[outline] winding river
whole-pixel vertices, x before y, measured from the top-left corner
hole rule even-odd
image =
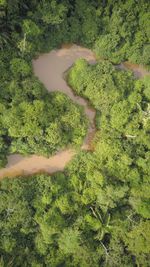
[[[82,98],[78,96],[74,95],[71,89],[67,84],[63,77],[65,71],[70,68],[77,58],[84,58],[90,62],[91,64],[96,62],[95,55],[91,50],[75,45],[70,45],[68,46],[64,46],[60,49],[51,51],[50,53],[44,54],[40,56],[35,60],[33,60],[33,68],[35,74],[45,86],[49,92],[56,91],[58,90],[66,94],[75,102],[83,106],[85,113],[89,119],[90,123],[87,135],[81,148],[85,150],[90,150],[90,141],[92,137],[95,132],[94,120],[95,114],[95,110],[89,106],[87,101]],[[20,175],[29,175],[40,172],[53,173],[57,171],[62,171],[66,165],[73,157],[76,153],[74,150],[68,149],[59,152],[55,155],[48,158],[43,157],[34,155],[25,157],[19,154],[15,154],[8,156],[8,163],[5,168],[0,170],[0,178],[6,177],[14,177]],[[119,65],[119,68],[124,69],[130,69],[134,72],[136,77],[141,77],[150,74],[146,70],[138,65],[132,64],[126,62]]]

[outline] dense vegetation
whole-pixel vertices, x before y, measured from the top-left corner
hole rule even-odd
[[[5,267],[9,266],[18,267],[70,266],[139,267],[149,267],[150,257],[150,201],[149,197],[150,187],[149,175],[150,171],[150,78],[146,77],[139,80],[135,79],[131,72],[116,69],[110,62],[117,63],[127,59],[135,63],[150,64],[150,47],[149,43],[150,33],[150,2],[145,0],[100,1],[72,0],[56,1],[1,0],[0,5],[0,45],[1,49],[0,58],[0,166],[5,164],[7,154],[17,152],[25,154],[31,153],[42,154],[47,156],[69,145],[80,145],[86,133],[87,123],[81,107],[77,106],[66,96],[60,93],[54,93],[48,94],[44,87],[34,76],[32,72],[31,59],[40,52],[45,51],[57,46],[63,42],[78,42],[94,49],[98,57],[109,60],[104,60],[94,65],[89,65],[85,60],[81,59],[76,62],[68,74],[68,82],[76,93],[88,99],[96,111],[96,123],[97,131],[93,144],[94,152],[80,152],[66,168],[64,172],[53,175],[38,175],[28,178],[5,179],[1,181],[0,214],[0,250],[1,254],[0,266]]]
[[[70,113],[77,112],[77,120],[71,127],[70,137],[66,129],[70,128],[71,118],[69,123],[68,119],[64,118],[67,125],[63,128],[61,119],[58,119],[59,108],[56,112],[44,115],[47,111],[53,103],[43,104],[43,98],[46,93],[39,82],[35,80],[32,73],[31,62],[32,57],[43,51],[48,51],[64,42],[77,42],[93,48],[98,57],[106,58],[115,63],[128,59],[133,62],[150,65],[150,47],[149,43],[150,39],[150,8],[149,1],[143,0],[138,1],[134,0],[129,0],[115,1],[81,0],[72,1],[66,0],[59,1],[53,0],[33,1],[15,0],[1,0],[0,5],[0,49],[1,47],[0,60],[1,71],[0,78],[0,102],[2,105],[0,110],[1,114],[0,118],[1,122],[0,141],[0,165],[3,166],[6,161],[6,154],[18,151],[22,153],[35,153],[47,155],[71,143],[80,144],[85,135],[86,129],[83,119],[79,118],[81,113],[78,108],[69,104],[65,107],[63,103],[61,103],[65,110],[70,106]],[[47,117],[41,124],[38,112]],[[17,127],[14,127],[12,117],[13,117]],[[29,116],[36,119],[28,121]],[[21,126],[22,131],[18,130]]]
[[[117,70],[108,62],[101,62],[93,66],[88,65],[86,61],[81,59],[76,62],[76,63],[69,73],[69,82],[76,91],[89,99],[97,111],[96,123],[99,130],[96,135],[94,143],[95,149],[93,156],[94,161],[107,178],[115,187],[120,186],[123,190],[123,185],[127,190],[131,188],[131,195],[130,202],[138,214],[145,218],[149,218],[150,214],[150,208],[148,200],[148,193],[150,189],[149,180],[150,138],[149,134],[150,128],[150,118],[149,114],[150,102],[149,88],[150,80],[150,76],[140,80],[135,80],[130,72]],[[81,80],[77,79],[79,70],[80,70]],[[94,94],[92,93],[94,89]]]
[[[132,62],[150,65],[150,9],[149,0],[122,0],[118,1],[106,0],[60,0],[43,0],[39,1],[35,0],[30,1],[28,0],[0,0],[0,22],[1,26],[0,43],[1,50],[9,47],[12,51],[12,45],[21,57],[28,56],[44,49],[49,49],[63,42],[79,42],[83,44],[94,48],[97,55],[101,57],[110,59],[112,62],[116,63],[128,59]]]
[[[101,155],[94,155],[91,153],[81,153],[68,167],[64,173],[59,173],[53,176],[41,175],[24,179],[21,177],[11,180],[3,180],[1,184],[1,201],[0,205],[1,215],[1,266],[34,266],[38,267],[47,266],[112,266],[116,267],[125,266],[141,266],[148,267],[150,259],[150,238],[149,234],[150,225],[148,209],[148,181],[145,173],[143,180],[145,181],[140,181],[140,174],[136,168],[132,171],[126,164],[125,168],[130,170],[127,179],[124,179],[123,166],[119,172],[117,167],[121,160],[118,152],[118,162],[109,158],[108,164],[104,164],[103,150]],[[147,173],[145,169],[141,167],[142,172]],[[140,165],[143,159],[139,159]],[[127,158],[126,154],[121,157]]]
[[[109,62],[103,61],[91,66],[85,60],[79,59],[68,73],[68,81],[77,93],[87,98],[97,111],[96,123],[99,130],[96,135],[94,143],[95,152],[80,152],[68,166],[64,172],[52,176],[44,175],[38,175],[26,179],[22,177],[12,180],[6,179],[1,182],[1,249],[2,255],[1,266],[105,266],[116,267],[125,266],[149,266],[150,256],[150,208],[149,193],[150,189],[149,176],[150,169],[149,162],[150,155],[149,151],[150,145],[150,139],[148,135],[150,129],[149,108],[150,97],[149,92],[150,77],[139,80],[135,80],[131,72],[118,70]]]
[[[18,75],[6,83],[4,79],[2,90],[0,92],[0,116],[1,126],[0,124],[1,142],[0,164],[2,167],[5,162],[7,152],[12,153],[19,152],[23,154],[38,154],[48,156],[54,152],[63,148],[70,144],[77,145],[81,144],[86,133],[87,124],[81,108],[73,103],[69,98],[61,93],[47,93],[40,82],[30,74],[31,70],[27,77],[18,79]],[[16,68],[20,73],[22,70],[25,75],[25,67],[28,67],[25,62],[19,59],[14,59],[11,63],[12,72],[11,79],[14,71],[16,76]]]

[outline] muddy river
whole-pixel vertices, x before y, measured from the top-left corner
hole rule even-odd
[[[33,60],[33,68],[35,74],[45,86],[49,92],[56,91],[60,91],[66,94],[75,102],[83,106],[84,106],[85,113],[89,119],[90,123],[89,129],[86,137],[82,146],[82,149],[88,150],[90,147],[90,141],[95,132],[94,119],[95,115],[95,111],[89,106],[87,101],[80,97],[74,95],[71,89],[67,84],[63,77],[66,70],[74,63],[76,59],[80,58],[84,58],[90,62],[91,64],[96,62],[95,57],[92,51],[88,49],[75,45],[71,45],[67,46],[64,46],[60,49],[51,51],[50,53],[44,54],[40,56],[35,60]],[[8,163],[5,168],[0,170],[0,178],[7,177],[14,177],[20,175],[28,175],[33,174],[39,172],[53,173],[57,171],[62,171],[68,162],[72,159],[76,152],[68,148],[67,150],[58,152],[57,154],[48,158],[43,157],[34,155],[25,157],[19,154],[15,154],[8,156]],[[130,69],[135,72],[135,76],[140,77],[149,74],[146,70],[138,65],[132,64],[125,62],[120,65],[120,69]]]

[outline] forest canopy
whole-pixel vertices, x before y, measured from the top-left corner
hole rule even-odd
[[[39,51],[48,50],[64,42],[77,42],[90,47],[94,49],[98,57],[108,59],[115,64],[123,61],[128,60],[134,63],[150,65],[150,6],[148,0],[125,0],[117,1],[105,0],[101,1],[97,0],[73,0],[44,0],[40,1],[32,0],[33,1],[15,0],[11,1],[7,0],[2,0],[0,3],[0,26],[1,30],[0,37],[0,45],[1,49],[10,49],[14,48],[14,52],[23,57],[29,57]]]
[[[148,0],[122,0],[118,1],[104,0],[74,0],[29,0],[0,0],[0,154],[0,167],[4,167],[7,161],[7,155],[13,153],[44,155],[48,157],[58,151],[71,146],[80,148],[88,128],[88,122],[82,107],[72,102],[68,96],[58,92],[48,93],[45,87],[34,75],[32,68],[32,59],[43,52],[48,52],[64,43],[77,43],[90,48],[95,52],[97,60],[96,64],[91,65],[84,59],[77,60],[67,74],[67,81],[74,93],[88,100],[90,104],[96,111],[96,133],[92,143],[93,151],[79,151],[63,172],[59,172],[52,175],[44,174],[38,174],[30,177],[6,178],[0,182],[0,266],[25,267],[82,267],[86,266],[115,267],[149,267],[150,257],[150,177],[150,76],[137,80],[131,71],[121,70],[115,65],[127,60],[133,63],[142,64],[148,69],[150,65],[150,4]]]

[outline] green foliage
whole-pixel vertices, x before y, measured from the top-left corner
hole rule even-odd
[[[15,78],[17,77],[20,78],[18,77],[23,78],[29,76],[31,73],[31,66],[29,66],[29,64],[24,60],[20,58],[14,58],[10,63],[10,67],[12,74],[14,77]]]
[[[150,8],[149,3],[145,0],[141,0],[138,2],[134,0],[120,1],[120,3],[108,1],[101,1],[77,0],[73,1],[43,0],[39,2],[35,0],[26,2],[17,0],[13,1],[9,1],[1,0],[0,4],[1,6],[0,17],[1,25],[0,47],[4,49],[13,43],[20,49],[21,54],[29,56],[35,54],[36,51],[47,50],[63,42],[79,42],[89,47],[93,47],[98,57],[108,59],[114,63],[118,63],[124,60],[129,60],[136,63],[140,63],[146,65],[150,65],[149,48],[149,44],[150,34],[149,30],[150,12]]]
[[[140,225],[135,226],[132,230],[127,233],[125,238],[125,242],[128,246],[128,250],[132,252],[132,254],[136,255],[136,261],[137,265],[140,265],[144,263],[144,266],[148,266],[149,262],[150,246],[150,234],[149,236],[150,230],[150,225],[149,221],[143,222],[145,221],[142,221],[138,224]]]
[[[149,4],[145,1],[139,1],[138,5],[134,0],[132,1],[122,1],[118,4],[116,1],[112,6],[109,1],[104,9],[103,14],[101,20],[102,28],[100,33],[97,37],[94,46],[94,50],[98,57],[108,59],[115,64],[128,59],[132,62],[137,63],[148,65],[150,64],[149,49],[149,32],[150,8]]]
[[[124,72],[116,70],[110,62],[106,61],[101,61],[95,65],[90,65],[83,59],[78,59],[75,63],[71,69],[68,74],[68,80],[69,84],[75,91],[77,93],[89,99],[93,106],[98,110],[104,112],[110,113],[110,110],[113,103],[117,103],[123,95],[126,95],[131,88],[133,84],[133,77],[130,72]],[[80,79],[79,77],[80,74]]]
[[[103,36],[103,35],[99,37],[99,39],[95,41],[95,46],[94,50],[97,56],[101,58],[101,57],[105,59],[111,59],[114,63],[118,63],[120,60],[120,58],[114,56],[118,49],[118,47],[120,39],[119,35],[115,34],[114,35],[110,34],[106,34],[106,35]],[[113,58],[112,56],[113,54]]]
[[[58,93],[49,95],[46,93],[43,100],[37,99],[38,95],[32,91],[33,96],[26,99],[22,99],[22,102],[20,103],[21,98],[17,95],[14,97],[12,105],[10,107],[3,111],[2,118],[2,127],[7,133],[7,135],[10,141],[10,145],[9,149],[11,153],[19,152],[25,154],[32,153],[45,155],[47,156],[59,149],[63,148],[70,144],[79,145],[82,143],[82,140],[86,133],[86,125],[84,115],[81,119],[81,111],[79,107],[74,105],[64,94]],[[28,83],[27,79],[23,84],[25,87]],[[11,83],[11,91],[13,85]],[[58,97],[59,99],[59,107],[58,104]],[[19,94],[18,90],[16,93]],[[28,92],[23,92],[28,94]]]
[[[32,20],[27,20],[27,19],[23,21],[23,30],[24,34],[25,34],[30,37],[39,36],[40,32],[41,32],[39,28]]]
[[[56,0],[55,0],[50,1],[44,0],[38,5],[37,10],[38,19],[39,18],[41,18],[42,22],[48,25],[55,25],[59,24],[64,21],[63,20],[64,15],[67,9],[63,4],[58,4]]]
[[[130,72],[126,72],[115,69],[111,64],[106,61],[101,61],[93,66],[88,65],[84,60],[78,60],[71,69],[68,75],[68,79],[69,83],[76,92],[81,95],[88,98],[97,111],[97,123],[101,129],[96,135],[94,144],[95,152],[90,156],[79,157],[68,167],[71,178],[76,190],[79,188],[81,195],[82,203],[91,205],[95,217],[100,215],[102,225],[106,214],[111,214],[111,219],[107,227],[101,228],[99,224],[86,215],[86,220],[93,229],[98,230],[97,238],[100,240],[106,240],[105,236],[110,235],[110,243],[106,241],[106,260],[108,266],[148,266],[149,256],[148,247],[149,235],[145,241],[144,233],[150,215],[149,180],[149,151],[150,145],[149,134],[149,76],[139,80],[134,79]],[[145,220],[142,226],[144,228],[143,235],[138,232],[141,226],[140,222],[140,218]],[[103,177],[103,183],[94,185],[96,173],[97,181],[101,182],[101,177]],[[127,256],[124,250],[124,242],[127,246],[127,249],[131,254]],[[132,254],[136,258],[136,265],[131,261]],[[125,220],[125,225],[119,226],[119,220]],[[133,233],[137,236],[137,241],[131,237]],[[92,180],[88,180],[92,172]],[[123,231],[118,235],[116,231]],[[134,249],[135,244],[139,244]]]
[[[0,80],[0,168],[6,164],[6,157],[8,153],[19,152],[23,154],[30,154],[34,153],[47,156],[70,145],[79,146],[86,134],[87,124],[82,108],[75,104],[66,96],[60,93],[48,93],[41,83],[33,75],[31,65],[31,58],[41,52],[45,52],[57,47],[62,43],[76,42],[93,48],[99,61],[96,65],[90,65],[83,59],[78,59],[68,73],[68,82],[76,93],[88,99],[97,112],[96,119],[97,132],[93,144],[94,152],[80,152],[66,168],[63,173],[58,173],[54,175],[37,175],[29,178],[19,177],[15,179],[3,179],[1,183],[0,196],[0,252],[1,256],[0,266],[31,267],[55,266],[82,267],[86,266],[117,267],[149,267],[150,257],[150,227],[149,223],[150,213],[150,201],[149,197],[150,185],[149,179],[150,167],[150,140],[149,136],[150,128],[150,81],[149,76],[136,81],[131,72],[118,70],[110,62],[117,64],[125,60],[145,65],[150,65],[150,18],[150,6],[147,0],[108,1],[70,0],[51,0],[33,1],[15,0],[11,1],[0,0],[0,65],[1,69]]]
[[[12,180],[4,179],[1,183],[1,207],[0,211],[1,221],[0,231],[6,234],[1,237],[0,249],[3,261],[6,267],[11,260],[15,266],[20,262],[25,266],[32,266],[34,260],[39,266],[48,265],[57,266],[61,265],[68,266],[102,266],[107,264],[109,266],[136,266],[132,260],[133,255],[137,264],[142,264],[148,267],[149,247],[149,221],[140,221],[129,206],[128,197],[130,190],[125,184],[116,184],[114,180],[107,178],[108,174],[103,174],[96,162],[96,156],[93,160],[93,155],[88,153],[81,153],[70,164],[64,173],[59,173],[52,176],[44,175],[33,176],[28,179],[21,177]],[[26,257],[29,252],[30,257]]]

